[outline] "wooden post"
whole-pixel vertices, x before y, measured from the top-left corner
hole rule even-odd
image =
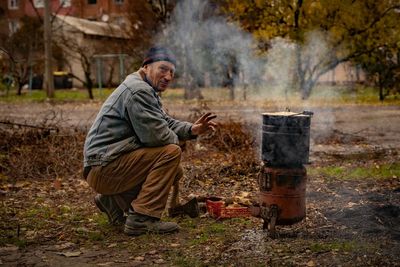
[[[44,35],[45,57],[45,72],[44,87],[47,93],[47,97],[50,98],[54,98],[54,85],[52,64],[52,60],[51,33],[50,12],[51,8],[49,0],[44,0]]]

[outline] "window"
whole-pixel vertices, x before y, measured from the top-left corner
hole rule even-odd
[[[20,27],[20,25],[18,21],[16,20],[12,20],[10,21],[9,22],[9,34],[10,36],[16,32],[17,32],[17,31]]]
[[[11,9],[18,9],[19,1],[17,0],[8,0],[8,8]]]
[[[90,4],[97,4],[97,0],[88,0],[87,3]]]
[[[115,4],[119,4],[120,5],[124,3],[124,0],[114,0]]]
[[[35,8],[44,8],[44,0],[34,0],[33,3]]]
[[[63,7],[70,7],[71,5],[71,0],[59,0],[60,2],[60,6]]]

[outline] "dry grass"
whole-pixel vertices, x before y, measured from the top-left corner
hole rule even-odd
[[[53,179],[62,177],[79,176],[82,167],[82,151],[85,134],[78,131],[60,130],[59,128],[45,129],[19,128],[15,129],[0,130],[0,173],[11,181],[15,181],[19,179]]]
[[[40,128],[18,127],[13,127],[6,129],[0,129],[0,173],[11,182],[20,179],[54,179],[62,177],[80,177],[82,169],[83,155],[83,146],[86,133],[76,129],[63,129],[52,125],[54,126]],[[245,129],[253,126],[230,121],[226,123],[220,124],[217,131],[201,137],[196,143],[189,141],[188,148],[188,152],[192,157],[194,152],[199,154],[198,147],[205,147],[208,151],[212,150],[221,152],[228,156],[233,165],[238,171],[242,173],[250,167],[257,165],[255,147],[257,146],[256,141]]]

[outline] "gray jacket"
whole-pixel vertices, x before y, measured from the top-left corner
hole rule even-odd
[[[98,165],[104,166],[124,153],[143,147],[152,147],[163,146],[169,144],[179,144],[179,140],[187,140],[193,138],[191,131],[192,124],[188,122],[184,122],[173,119],[166,114],[163,109],[159,98],[155,90],[147,83],[142,78],[138,72],[127,76],[123,83],[110,95],[103,105],[87,135],[84,147],[84,167]]]

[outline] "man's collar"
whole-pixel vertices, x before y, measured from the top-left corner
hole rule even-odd
[[[160,91],[155,87],[154,87],[152,83],[147,79],[147,77],[142,68],[141,67],[138,71],[139,74],[143,80],[144,81],[152,87],[156,94],[157,93]]]

